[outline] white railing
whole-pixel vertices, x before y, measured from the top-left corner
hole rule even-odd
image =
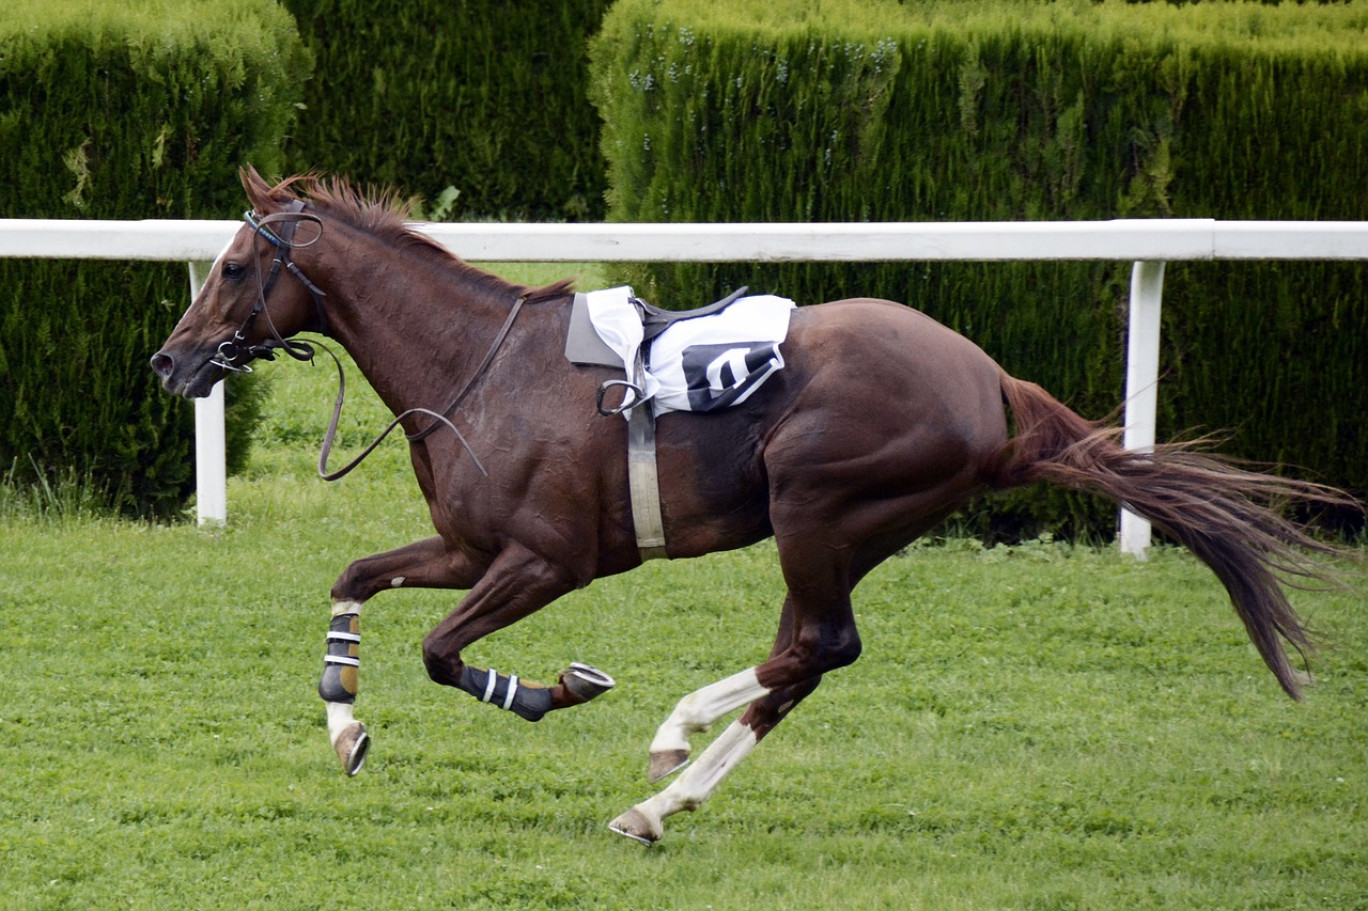
[[[466,260],[481,262],[675,262],[1108,260],[1133,263],[1128,338],[1124,446],[1141,450],[1154,445],[1163,273],[1167,261],[1220,260],[1368,260],[1368,222],[1296,222],[1183,219],[1064,222],[765,224],[430,224],[420,227]],[[181,261],[189,263],[192,297],[201,285],[207,266],[241,225],[233,221],[97,221],[0,219],[0,257]],[[226,522],[222,384],[209,398],[196,401],[197,512],[201,524]],[[1119,540],[1122,551],[1143,556],[1150,540],[1150,523],[1123,509]]]

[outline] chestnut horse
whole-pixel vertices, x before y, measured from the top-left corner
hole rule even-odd
[[[742,405],[709,414],[666,413],[656,420],[660,507],[668,558],[693,557],[774,537],[787,589],[770,658],[681,699],[650,744],[649,777],[656,782],[688,763],[691,737],[737,709],[746,709],[673,783],[611,822],[612,830],[649,844],[660,838],[668,815],[697,808],[735,765],[832,671],[854,662],[862,650],[851,607],[851,591],[865,575],[978,493],[1043,480],[1094,492],[1125,505],[1192,550],[1221,580],[1261,655],[1286,693],[1297,698],[1299,677],[1283,648],[1307,649],[1307,634],[1280,587],[1279,574],[1319,577],[1305,553],[1330,550],[1265,504],[1274,500],[1345,501],[1335,490],[1247,471],[1178,445],[1131,453],[1117,446],[1117,431],[1086,421],[1034,384],[1011,377],[972,342],[911,308],[882,300],[852,299],[795,309],[783,350],[787,365]],[[319,332],[343,345],[409,436],[413,467],[437,536],[351,563],[331,588],[332,617],[322,683],[331,739],[347,773],[358,771],[370,741],[351,711],[357,690],[360,609],[375,593],[403,586],[469,590],[423,641],[423,659],[431,678],[530,719],[583,702],[612,685],[611,677],[576,664],[549,687],[465,665],[461,649],[599,578],[641,565],[629,495],[626,421],[599,414],[595,393],[622,370],[570,364],[563,354],[573,298],[568,281],[536,289],[513,284],[468,265],[404,223],[404,209],[391,197],[367,198],[342,182],[297,176],[272,187],[249,167],[241,177],[253,211],[217,260],[207,282],[151,364],[169,393],[203,397],[225,373],[281,350],[302,360],[313,352],[293,335]]]

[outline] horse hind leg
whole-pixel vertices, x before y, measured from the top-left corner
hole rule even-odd
[[[769,689],[760,684],[756,668],[748,669],[683,697],[658,729],[650,747],[648,779],[654,783],[683,768],[689,761],[690,754],[689,735],[708,729],[725,715],[769,693]]]
[[[853,662],[860,650],[847,590],[832,589],[816,611],[800,609],[791,585],[774,648],[768,661],[706,687],[682,699],[658,731],[652,743],[649,773],[653,782],[683,767],[689,756],[688,735],[706,729],[732,711],[749,703],[750,709],[726,729],[681,776],[662,791],[612,820],[610,830],[648,845],[662,838],[664,820],[677,812],[697,810],[721,782],[790,711],[819,685],[823,673]]]
[[[612,831],[648,845],[662,838],[664,818],[684,810],[694,810],[705,801],[725,777],[758,743],[759,737],[752,728],[738,720],[726,729],[704,752],[697,762],[667,788],[613,820],[609,825]],[[654,783],[684,768],[690,761],[689,736],[707,729],[732,711],[767,695],[770,691],[759,683],[757,668],[753,667],[696,691],[681,699],[664,723],[660,726],[651,744],[648,780]]]
[[[821,680],[819,676],[793,686],[779,689],[754,701],[740,719],[732,722],[678,779],[662,791],[635,806],[610,823],[610,830],[649,846],[663,837],[663,820],[676,813],[695,810],[707,800],[723,780],[786,715],[801,700],[815,690]]]
[[[704,687],[684,697],[658,729],[649,749],[648,781],[655,783],[684,768],[690,760],[689,736],[707,729],[734,710],[770,694],[770,689],[760,684],[757,667],[752,667],[730,677]],[[792,645],[793,623],[793,597],[787,597],[782,608],[778,632],[769,657],[771,662]]]
[[[759,739],[755,731],[738,719],[715,739],[698,760],[667,788],[618,817],[609,824],[611,830],[649,846],[663,837],[663,820],[669,816],[684,810],[694,810],[708,798],[728,773],[754,748]]]
[[[751,727],[739,720],[734,722],[710,744],[697,761],[665,789],[622,814],[608,824],[611,830],[646,845],[652,844],[663,836],[663,820],[678,812],[697,809],[711,794],[725,777],[758,743],[759,737]],[[690,754],[689,735],[706,730],[728,713],[768,694],[770,690],[759,683],[758,667],[753,667],[685,696],[658,730],[650,749],[649,780],[655,782],[688,765]]]

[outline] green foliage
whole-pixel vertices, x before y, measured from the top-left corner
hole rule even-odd
[[[290,167],[296,171],[317,169],[391,187],[432,199],[450,185],[460,191],[460,210],[484,215],[511,214],[570,220],[601,217],[604,167],[597,145],[597,117],[585,96],[587,36],[597,27],[608,0],[566,0],[557,3],[426,0],[284,0],[317,58],[317,75],[307,90],[307,108],[290,146]]]
[[[959,221],[1186,217],[1360,220],[1368,216],[1368,197],[1345,189],[1368,183],[1368,7],[1207,3],[1180,8],[1166,4],[965,2],[898,3],[843,0],[745,0],[719,8],[693,0],[623,0],[614,6],[592,48],[592,95],[603,116],[611,219],[623,221]],[[1165,295],[1161,436],[1199,428],[1228,430],[1231,454],[1314,467],[1328,481],[1368,492],[1368,441],[1359,418],[1368,408],[1368,268],[1361,264],[1170,264]],[[1090,417],[1111,414],[1122,397],[1128,263],[910,264],[829,265],[800,263],[643,265],[622,275],[650,298],[680,308],[713,299],[742,284],[809,303],[847,296],[882,296],[914,305],[970,336],[1014,374],[1038,381]],[[1109,534],[1113,510],[1089,499],[1052,492],[1045,504],[1033,493],[1009,498],[998,515],[1003,533]]]
[[[185,2],[104,3],[26,0],[5,5],[0,27],[0,216],[43,218],[214,218],[231,216],[242,207],[233,171],[248,160],[272,170],[282,163],[280,146],[310,62],[286,13],[272,4],[243,0],[212,4]],[[74,475],[125,514],[159,515],[177,512],[192,484],[191,406],[162,393],[146,363],[187,303],[187,282],[184,264],[0,261],[0,376],[0,464],[12,469],[10,482],[43,486]],[[233,459],[242,461],[250,405],[234,416]],[[254,393],[244,386],[232,398],[250,403]]]

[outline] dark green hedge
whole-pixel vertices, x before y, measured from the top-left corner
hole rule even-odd
[[[296,171],[318,169],[436,200],[449,185],[461,191],[455,212],[571,220],[602,218],[605,167],[599,152],[597,116],[587,98],[586,38],[596,29],[610,0],[455,2],[448,0],[284,0],[317,60],[316,74],[307,91],[307,106],[290,146],[290,167]]]
[[[89,4],[72,0],[9,0],[0,17],[0,217],[122,219],[231,217],[242,209],[234,169],[248,160],[271,172],[282,167],[281,144],[310,64],[286,11],[272,4],[241,0]],[[192,488],[193,427],[191,405],[161,392],[147,363],[189,301],[186,265],[0,260],[0,473],[19,483],[77,477],[101,491],[117,511],[144,516],[175,514]],[[235,432],[234,464],[241,461],[246,433]]]
[[[740,0],[721,10],[699,0],[619,0],[592,48],[593,97],[604,118],[611,218],[622,221],[942,221],[1196,217],[1228,219],[1366,219],[1368,210],[1368,7],[1202,3],[1195,6],[993,2],[899,4],[861,0]],[[1323,480],[1368,492],[1368,271],[1362,263],[1171,263],[1166,277],[1160,435],[1196,428],[1229,432],[1228,453],[1310,467]],[[1104,417],[1121,401],[1128,263],[909,264],[829,265],[644,265],[623,276],[663,304],[684,306],[712,299],[741,284],[808,302],[874,294],[908,302],[966,333],[1016,375],[1036,380],[1089,416]],[[1002,532],[1111,533],[1114,511],[1089,498],[1033,492],[994,504]]]

